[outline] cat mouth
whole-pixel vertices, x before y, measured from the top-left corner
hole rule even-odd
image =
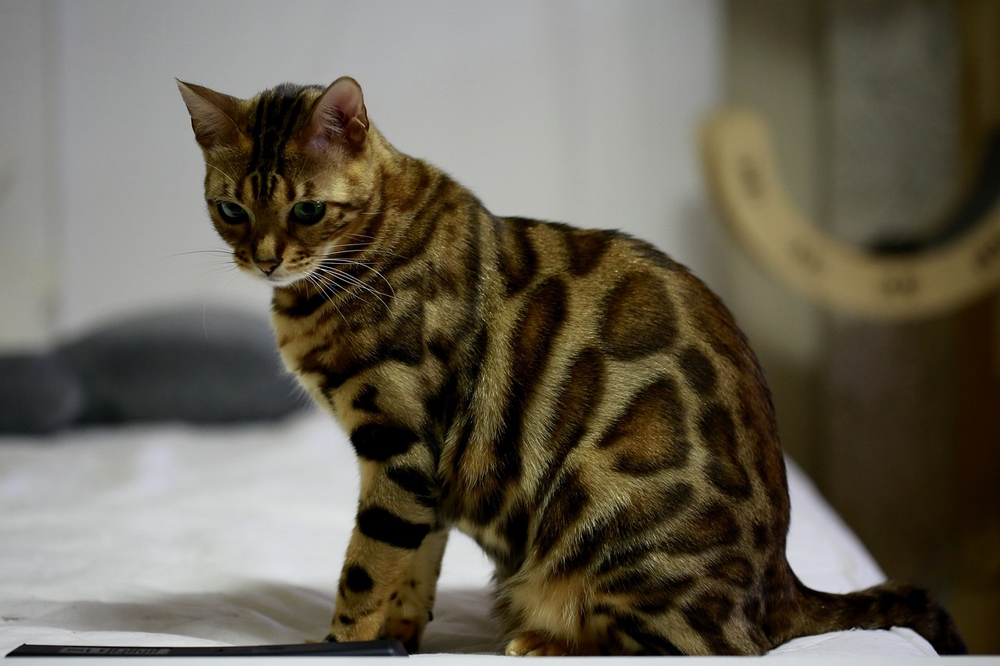
[[[263,266],[256,264],[246,267],[246,269],[253,278],[264,282],[270,286],[278,288],[292,285],[309,277],[309,271],[295,273],[291,273],[282,266]]]

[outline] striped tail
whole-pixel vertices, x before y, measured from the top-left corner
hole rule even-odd
[[[932,598],[927,591],[913,586],[892,581],[849,594],[832,594],[809,589],[796,578],[794,582],[800,611],[793,622],[788,639],[799,636],[853,629],[888,629],[892,627],[909,627],[926,639],[940,655],[967,654],[967,649],[949,613]]]

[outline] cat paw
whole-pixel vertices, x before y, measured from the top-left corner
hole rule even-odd
[[[335,643],[369,641],[379,638],[378,629],[381,625],[380,618],[361,615],[359,620],[355,620],[343,613],[337,613],[332,621],[329,633],[320,642]]]
[[[382,638],[399,640],[410,654],[418,650],[420,638],[426,625],[433,616],[426,606],[415,582],[405,581],[397,592],[390,600],[388,614],[380,634]]]
[[[527,632],[518,636],[509,642],[505,651],[506,656],[568,656],[573,653],[565,644],[548,636],[535,632]]]

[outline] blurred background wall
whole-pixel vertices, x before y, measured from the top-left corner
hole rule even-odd
[[[31,345],[134,310],[176,302],[233,301],[264,308],[269,295],[230,274],[210,256],[178,254],[222,246],[208,223],[200,190],[204,171],[174,76],[243,97],[285,81],[325,84],[346,73],[362,82],[371,119],[399,149],[434,162],[473,189],[494,212],[572,221],[580,225],[623,228],[681,256],[699,242],[691,213],[704,207],[695,133],[700,116],[717,101],[721,79],[721,3],[714,1],[547,2],[245,1],[128,2],[111,0],[1,0],[0,12],[0,175],[0,309],[0,345]]]
[[[699,124],[712,109],[729,102],[754,106],[776,129],[776,148],[791,195],[819,224],[857,243],[893,210],[892,231],[910,219],[936,219],[958,194],[969,153],[962,93],[961,10],[973,0],[514,0],[501,3],[442,1],[177,0],[167,3],[102,0],[0,0],[0,315],[0,351],[39,349],[112,318],[171,305],[238,305],[264,313],[269,293],[234,272],[225,257],[199,251],[224,248],[208,222],[201,194],[202,163],[174,77],[244,97],[283,81],[325,84],[346,73],[362,82],[371,119],[399,149],[437,164],[474,190],[493,211],[625,230],[654,243],[692,268],[725,297],[761,358],[774,392],[783,442],[867,543],[890,575],[914,578],[944,596],[982,649],[996,649],[1000,565],[1000,529],[987,487],[996,477],[998,447],[996,373],[986,360],[993,353],[991,305],[936,321],[884,327],[828,313],[770,278],[747,259],[726,234],[705,189],[698,150]],[[901,92],[932,101],[883,153],[876,142],[852,143],[853,130],[872,133],[872,112],[849,105],[869,93],[842,87],[862,75],[890,82],[913,69],[936,86]],[[882,187],[857,190],[909,160],[937,185],[932,203],[910,201],[885,178]],[[852,179],[851,161],[867,157],[872,177]],[[916,51],[891,52],[892,39]],[[895,69],[878,66],[890,50]]]
[[[774,392],[785,446],[807,469],[844,519],[854,528],[890,576],[920,581],[946,600],[973,651],[1000,653],[1000,339],[996,296],[928,317],[875,320],[829,311],[792,296],[766,330],[746,309],[787,289],[760,278],[757,269],[738,260],[732,266],[747,278],[729,280],[738,290],[733,307],[752,328]],[[762,114],[772,131],[776,155],[788,193],[814,224],[834,238],[871,251],[888,244],[917,253],[946,247],[966,201],[997,202],[996,191],[980,187],[983,166],[1000,133],[1000,3],[988,0],[731,0],[725,4],[725,103],[749,107]],[[788,354],[782,327],[798,328],[801,354]]]

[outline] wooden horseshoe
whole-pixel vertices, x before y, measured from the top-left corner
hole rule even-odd
[[[1000,284],[1000,182],[993,176],[983,178],[963,207],[966,219],[952,236],[909,253],[882,254],[838,240],[814,226],[788,198],[780,180],[767,127],[757,115],[745,110],[725,110],[714,115],[704,127],[702,149],[710,188],[727,224],[745,250],[781,281],[830,308],[860,316],[881,319],[909,319],[933,316],[954,310],[987,295]]]

